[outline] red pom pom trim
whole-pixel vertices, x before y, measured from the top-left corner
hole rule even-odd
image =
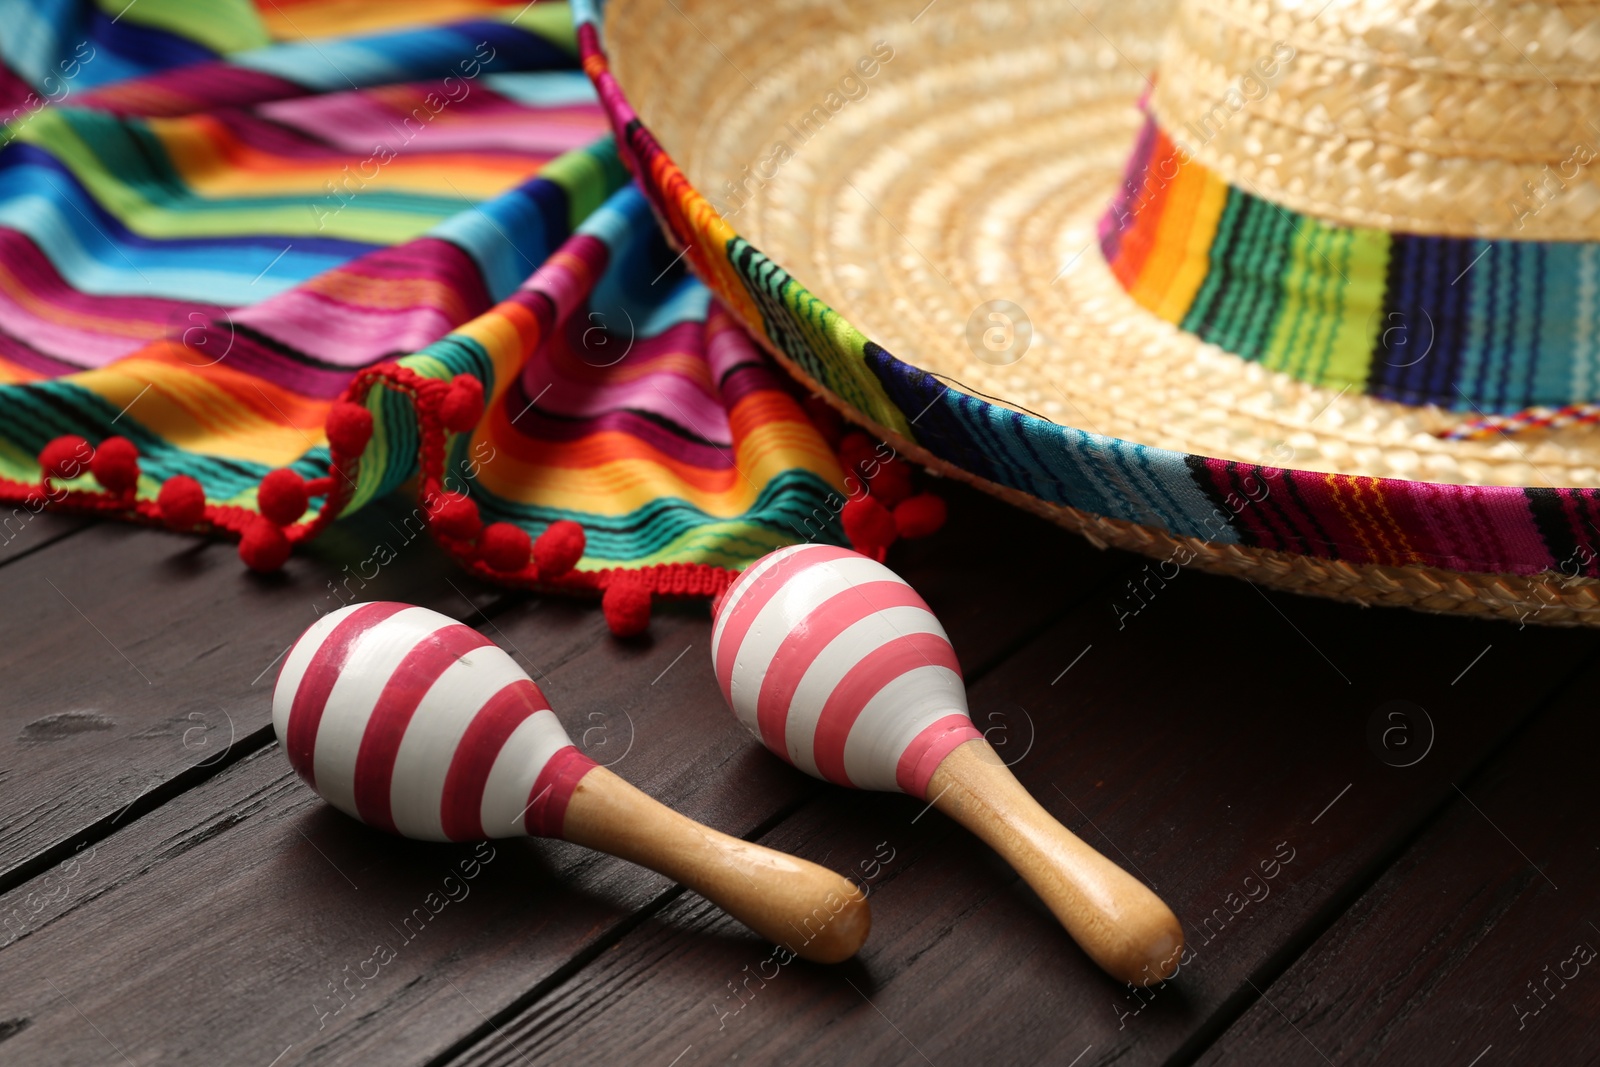
[[[478,542],[479,557],[493,569],[502,572],[516,572],[527,566],[534,544],[529,535],[519,527],[507,522],[496,522],[484,528]]]
[[[865,465],[870,461],[878,461],[877,447],[869,436],[859,431],[853,431],[846,434],[840,441],[838,451],[840,463],[847,475],[861,477]]]
[[[871,495],[886,507],[893,509],[913,494],[911,465],[902,460],[891,460],[867,464],[866,469],[869,473],[867,484]]]
[[[857,551],[881,562],[885,558],[888,548],[898,536],[895,521],[889,510],[871,496],[865,496],[847,502],[841,513],[841,520],[847,537]]]
[[[54,439],[46,444],[39,454],[39,462],[44,474],[58,480],[71,480],[80,477],[88,471],[94,450],[82,436],[66,435]]]
[[[125,437],[114,436],[103,439],[95,451],[89,466],[96,479],[107,491],[120,496],[132,491],[137,484],[140,469],[137,447]]]
[[[560,577],[573,570],[582,557],[586,546],[586,533],[581,525],[571,520],[559,520],[548,527],[539,537],[533,547],[535,565],[541,578],[552,579]]]
[[[938,531],[945,523],[947,516],[947,507],[943,499],[931,493],[924,493],[906,499],[893,509],[893,518],[900,536],[907,538],[919,538],[928,536]]]
[[[258,507],[262,515],[278,526],[290,526],[304,514],[308,505],[308,491],[304,479],[295,471],[286,468],[272,471],[263,478],[258,490]]]
[[[447,405],[452,423],[464,426],[482,394],[481,384],[465,375],[448,382],[422,375],[398,363],[385,363],[359,370],[329,409],[326,425],[331,461],[327,475],[306,481],[293,471],[275,471],[262,480],[255,508],[208,503],[201,483],[184,474],[166,479],[153,499],[137,497],[142,460],[135,445],[120,437],[107,438],[96,450],[80,437],[62,438],[41,449],[41,469],[50,468],[39,481],[21,481],[0,476],[0,501],[69,513],[115,515],[183,530],[226,533],[238,537],[240,558],[250,567],[264,572],[281,568],[297,542],[309,539],[338,518],[354,498],[363,456],[375,429],[367,403],[375,387],[408,399],[417,420],[419,497],[428,503],[431,527],[443,548],[473,574],[502,584],[599,596],[609,624],[622,636],[644,631],[655,596],[709,600],[721,596],[739,575],[735,570],[708,564],[674,563],[633,568],[580,571],[575,568],[587,548],[583,527],[569,521],[554,523],[534,545],[518,527],[500,522],[485,530],[475,503],[445,490],[449,428],[444,415]],[[48,485],[48,479],[72,480],[92,472],[101,489]],[[322,500],[317,514],[303,520],[311,498]]]
[[[198,525],[205,517],[206,503],[203,488],[197,480],[187,475],[176,475],[166,481],[159,492],[157,502],[161,517],[170,526],[176,529],[187,529]]]
[[[365,450],[373,431],[373,420],[371,412],[364,405],[340,399],[331,406],[324,429],[334,456],[357,457]]]
[[[602,611],[612,633],[619,637],[631,637],[642,633],[648,628],[652,601],[651,590],[641,582],[624,580],[612,583],[607,587],[602,600]]]
[[[272,521],[258,515],[243,531],[238,549],[240,557],[247,566],[256,572],[267,573],[279,570],[287,560],[291,551],[291,544],[281,528]]]
[[[470,498],[446,495],[438,499],[431,511],[432,521],[437,531],[443,536],[461,541],[469,541],[476,538],[482,528],[482,521],[476,504]]]
[[[456,376],[441,402],[439,410],[440,418],[446,429],[458,433],[470,431],[478,424],[484,414],[484,396],[482,383],[472,375],[463,374]]]

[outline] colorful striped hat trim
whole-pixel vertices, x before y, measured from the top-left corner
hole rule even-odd
[[[1120,191],[1100,223],[1100,246],[1115,278],[1139,305],[1164,320],[1239,357],[1312,384],[1414,405],[1433,404],[1456,412],[1505,413],[1537,406],[1558,407],[1600,399],[1600,243],[1425,236],[1326,223],[1231,185],[1195,159],[1151,118],[1146,121]]]

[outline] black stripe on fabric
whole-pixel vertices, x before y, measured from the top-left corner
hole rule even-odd
[[[1301,535],[1302,543],[1306,545],[1306,553],[1336,560],[1342,558],[1339,546],[1318,519],[1314,510],[1309,506],[1302,493],[1292,472],[1286,472],[1280,480],[1286,485],[1286,494],[1296,506],[1300,514],[1314,533],[1314,539]]]
[[[1237,532],[1240,543],[1252,547],[1260,547],[1258,540],[1248,528],[1241,528],[1232,522],[1226,503],[1226,493],[1218,488],[1204,458],[1191,454],[1185,454],[1183,458],[1193,481],[1205,499],[1212,504],[1215,514],[1207,517],[1211,520],[1209,526],[1204,519],[1198,521],[1197,525],[1208,530],[1216,527],[1220,521],[1217,516],[1221,516],[1229,528]],[[1202,534],[1202,538],[1208,540],[1213,539]]]
[[[1434,264],[1430,282],[1436,295],[1432,317],[1434,350],[1425,364],[1426,368],[1420,396],[1411,402],[1435,402],[1450,408],[1460,406],[1461,396],[1456,384],[1459,378],[1468,334],[1468,314],[1471,301],[1470,267],[1474,253],[1471,240],[1458,238],[1429,238],[1444,247],[1445,254]]]
[[[1522,391],[1514,406],[1517,410],[1538,403],[1536,373],[1545,354],[1542,350],[1544,343],[1543,332],[1548,259],[1548,248],[1542,244],[1533,244],[1528,251],[1534,257],[1533,264],[1535,275],[1531,298],[1533,305],[1528,320],[1531,335],[1529,346],[1530,353],[1522,384]]]
[[[1284,297],[1283,280],[1286,274],[1286,264],[1294,232],[1293,217],[1280,207],[1274,211],[1263,242],[1265,247],[1254,274],[1256,303],[1242,325],[1239,354],[1248,360],[1259,361],[1265,354],[1282,306]]]
[[[1372,352],[1364,392],[1370,395],[1395,399],[1404,391],[1407,368],[1397,368],[1391,329],[1404,315],[1402,304],[1406,297],[1405,288],[1409,275],[1412,244],[1407,236],[1396,234],[1391,239],[1385,274],[1384,292],[1378,308],[1378,319],[1374,326]]]
[[[1552,570],[1564,561],[1582,559],[1581,548],[1593,555],[1595,542],[1600,541],[1591,519],[1588,531],[1576,530],[1568,515],[1564,498],[1569,494],[1577,495],[1580,501],[1587,499],[1592,506],[1583,510],[1591,511],[1594,500],[1600,496],[1600,490],[1555,489],[1542,487],[1526,487],[1523,491],[1527,499],[1534,524],[1549,554]],[[1585,569],[1587,573],[1595,573],[1595,563],[1591,560]]]
[[[1495,408],[1495,403],[1488,398],[1488,375],[1493,365],[1497,349],[1497,317],[1493,312],[1500,300],[1501,277],[1496,257],[1491,254],[1484,257],[1485,262],[1480,263],[1479,267],[1487,271],[1488,285],[1485,295],[1486,319],[1489,328],[1482,344],[1474,381],[1463,390],[1472,404],[1478,408]]]
[[[1193,307],[1182,328],[1199,336],[1202,340],[1215,343],[1216,323],[1223,302],[1234,282],[1231,261],[1247,218],[1252,215],[1255,207],[1250,197],[1231,188],[1227,193],[1228,203],[1224,210],[1224,218],[1227,224],[1218,235],[1212,246],[1207,278],[1202,285],[1202,293],[1207,299],[1206,306],[1196,315]]]

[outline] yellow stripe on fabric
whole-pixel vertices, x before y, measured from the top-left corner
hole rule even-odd
[[[344,204],[359,204],[359,196],[374,192],[421,194],[458,201],[440,208],[445,218],[459,209],[460,193],[479,200],[495,196],[534,175],[543,161],[520,154],[495,160],[479,152],[437,153],[424,156],[390,152],[387,162],[377,149],[302,161],[239,144],[228,130],[209,116],[145,119],[148,129],[160,140],[170,162],[193,195],[217,202],[233,198],[306,196],[331,216]]]
[[[760,487],[780,475],[801,469],[829,481],[831,459],[808,424],[771,423],[751,431],[740,443],[734,458],[738,469],[705,470],[642,455],[588,465],[558,466],[529,462],[503,450],[481,467],[478,478],[485,489],[507,500],[607,516],[624,516],[664,497],[684,500],[714,518],[735,519],[747,513],[758,499]],[[616,454],[609,442],[620,435],[607,431],[561,445],[562,460],[581,463],[585,451],[599,455]],[[627,437],[622,443],[638,448],[638,440]]]
[[[246,374],[231,371],[221,364],[195,371],[157,359],[130,356],[107,367],[71,375],[70,382],[98,395],[114,409],[127,409],[127,416],[176,447],[217,457],[282,467],[325,441],[323,429],[329,402],[298,397]]]
[[[503,305],[459,326],[452,333],[480,344],[489,357],[494,371],[496,397],[500,394],[520,369],[527,355],[537,341],[537,326],[532,314],[515,305]],[[510,318],[511,309],[520,312],[527,320],[520,326]]]
[[[509,22],[537,32],[577,51],[568,3],[533,4],[518,19],[519,4],[510,7],[496,0],[385,0],[381,3],[365,0],[262,0],[261,17],[266,28],[277,40],[297,43],[308,37],[327,37],[374,34],[389,30],[406,30],[429,25],[440,26],[475,18]]]
[[[793,538],[754,523],[729,521],[687,529],[656,551],[642,556],[613,559],[585,556],[577,569],[587,571],[613,566],[640,567],[673,562],[701,563],[740,570],[749,564],[752,558],[793,543]]]

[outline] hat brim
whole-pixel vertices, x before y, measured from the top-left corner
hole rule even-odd
[[[1449,414],[1311,386],[1218,350],[1141,309],[1110,275],[1095,242],[1095,230],[1142,119],[1134,105],[1158,54],[1163,2],[1087,8],[1040,3],[987,11],[987,35],[975,42],[961,0],[941,0],[908,25],[902,15],[860,26],[824,4],[793,0],[756,15],[733,3],[684,9],[655,0],[611,0],[605,36],[619,79],[611,80],[591,22],[583,29],[590,64],[629,158],[665,224],[699,274],[788,369],[910,457],[1109,544],[1203,569],[1242,574],[1267,585],[1342,599],[1555,623],[1600,622],[1600,574],[1589,541],[1600,494],[1575,487],[1600,482],[1600,435],[1585,429],[1538,441],[1443,441],[1430,432],[1454,421]],[[994,300],[1025,313],[1033,331],[1023,356],[1009,364],[969,342],[969,324]],[[619,85],[648,106],[641,122]]]

